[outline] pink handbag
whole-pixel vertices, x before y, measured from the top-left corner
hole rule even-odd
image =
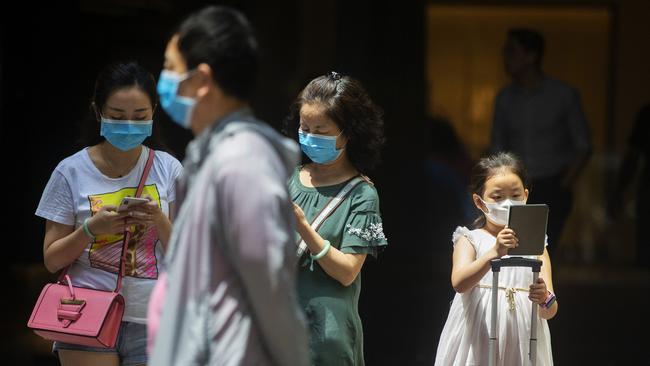
[[[119,294],[125,269],[125,259],[128,243],[131,235],[130,230],[125,230],[124,238],[118,276],[114,291],[106,291],[72,286],[66,267],[62,272],[57,282],[45,285],[35,305],[27,325],[38,335],[49,340],[93,347],[108,348],[114,348],[117,339],[125,307],[124,298]],[[135,197],[140,196],[154,159],[154,151],[150,148],[148,159],[136,192]]]

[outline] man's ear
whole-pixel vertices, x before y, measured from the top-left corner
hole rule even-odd
[[[197,97],[201,98],[208,94],[212,85],[214,84],[213,72],[210,66],[206,63],[202,63],[197,66],[197,72],[199,75],[200,81],[200,85],[197,91]]]

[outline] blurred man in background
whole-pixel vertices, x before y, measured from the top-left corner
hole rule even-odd
[[[547,203],[550,209],[548,226],[549,250],[552,254],[558,244],[564,224],[570,212],[572,204],[572,189],[591,152],[590,132],[582,108],[578,91],[566,83],[551,78],[544,73],[541,65],[544,52],[544,39],[539,32],[529,29],[519,28],[509,30],[503,51],[505,71],[512,78],[512,82],[501,90],[496,97],[490,149],[492,152],[505,151],[513,152],[521,158],[529,173],[531,190],[528,203]]]

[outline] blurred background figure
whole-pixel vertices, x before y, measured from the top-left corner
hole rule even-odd
[[[469,179],[472,166],[472,161],[449,120],[440,116],[426,118],[425,130],[428,138],[427,145],[427,153],[424,163],[426,218],[426,232],[428,245],[424,245],[419,249],[428,253],[422,256],[427,263],[421,263],[431,270],[430,275],[437,273],[449,273],[450,267],[449,235],[459,223],[465,225],[472,222],[476,211],[468,193]]]
[[[472,165],[472,161],[451,123],[444,117],[436,116],[427,118],[425,128],[428,134],[428,153],[425,162],[425,169],[427,180],[427,186],[429,191],[430,207],[429,214],[439,223],[437,227],[447,235],[459,223],[469,223],[473,218],[475,210],[467,190]],[[441,218],[450,223],[443,228],[440,222]]]
[[[495,152],[504,151],[513,152],[519,156],[528,170],[531,181],[531,189],[529,203],[547,203],[550,209],[548,228],[549,250],[552,254],[559,242],[564,224],[571,210],[573,197],[572,192],[574,184],[591,153],[590,133],[582,108],[578,91],[566,83],[553,79],[545,74],[541,66],[545,45],[543,36],[535,30],[523,28],[513,28],[508,31],[503,53],[504,67],[513,82],[502,89],[496,97],[490,151]]]
[[[650,191],[650,172],[648,159],[650,158],[650,103],[646,103],[640,110],[627,140],[627,144],[621,165],[614,188],[609,196],[608,211],[610,218],[617,218],[626,205],[625,192],[637,175],[640,169],[640,177],[637,184],[634,213],[635,223],[636,261],[641,266],[650,268],[650,248],[644,240],[644,228],[642,224],[650,221]]]

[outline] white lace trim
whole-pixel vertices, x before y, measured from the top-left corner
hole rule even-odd
[[[365,229],[355,228],[349,224],[345,227],[348,229],[347,234],[351,235],[355,235],[367,241],[371,241],[386,240],[383,230],[382,222],[375,224],[371,222],[369,228]]]

